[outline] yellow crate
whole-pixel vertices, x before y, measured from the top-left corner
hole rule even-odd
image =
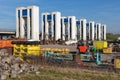
[[[22,49],[21,48],[20,53],[26,53],[28,51],[26,49]]]
[[[23,56],[19,56],[20,60],[23,61],[24,61]]]
[[[27,55],[39,56],[41,54],[39,53],[34,53],[35,54],[33,55],[33,53],[28,53],[29,54]]]
[[[14,52],[14,54],[12,55],[19,56],[20,52]]]
[[[39,51],[29,51],[26,53],[31,54],[35,55],[34,54],[34,53],[37,54],[35,53],[39,54],[41,52]]]
[[[93,45],[95,49],[96,48],[99,49],[107,48],[107,41],[94,41]]]
[[[34,44],[30,45],[30,44],[26,46],[28,47],[40,47],[40,45],[39,44],[33,45]]]
[[[20,52],[20,45],[18,45],[14,44],[13,47],[14,47],[13,54],[14,55],[19,56]]]
[[[20,46],[19,44],[14,44],[13,46],[17,48],[21,47]]]
[[[21,49],[20,48],[16,48],[15,51],[17,52],[21,52]]]
[[[114,60],[114,66],[115,68],[119,68],[120,70],[120,55],[118,58],[117,56]]]
[[[44,55],[45,51],[54,52],[52,53],[56,52],[59,53],[66,54],[70,52],[70,50],[66,48],[65,49],[55,48],[41,48],[40,50]]]
[[[16,44],[12,45],[14,46],[13,50],[14,48],[13,53],[13,54],[19,56],[21,61],[22,59],[23,61],[23,57],[24,55],[28,55],[39,56],[40,54],[40,44],[34,44],[36,45],[32,44]]]
[[[65,54],[67,54],[71,51],[70,50],[66,48],[64,51]]]
[[[25,48],[29,51],[36,50],[40,50],[40,48],[38,47],[30,47],[32,48],[28,47],[30,48]]]
[[[112,48],[105,48],[107,49],[103,49],[103,53],[112,53]]]

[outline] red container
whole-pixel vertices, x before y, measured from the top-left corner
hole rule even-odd
[[[87,50],[87,46],[78,46],[79,52],[81,52],[85,53]]]

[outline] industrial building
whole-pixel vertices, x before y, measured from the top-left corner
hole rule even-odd
[[[76,17],[75,16],[61,17],[61,13],[59,12],[54,12],[50,13],[42,13],[42,39],[46,39],[46,40],[50,39],[55,40],[61,39],[64,40],[77,39],[76,35],[77,35],[76,29],[75,25],[76,27]]]
[[[60,12],[50,12],[52,13],[44,12],[46,13],[42,13],[41,19],[42,35],[42,40],[55,40],[55,41],[59,39],[66,40],[64,41],[71,40],[82,40],[84,41],[88,40],[92,41],[97,40],[106,40],[106,26],[105,24],[97,23],[93,22],[95,21],[88,21],[85,19],[78,19],[74,16],[72,16],[62,17]],[[28,40],[30,39],[35,40],[39,40],[39,7],[35,6],[29,6],[27,8],[23,7],[20,7],[16,8],[16,37],[19,37],[24,38]]]
[[[16,37],[19,37],[24,38],[29,40],[30,39],[35,40],[39,40],[39,7],[35,6],[28,6],[27,8],[23,7],[20,7],[16,8]]]
[[[75,27],[76,25],[76,17],[74,16],[70,16],[66,17],[61,17],[61,39],[64,40],[77,39],[77,36],[76,38],[77,32],[76,31],[77,27]]]
[[[87,40],[91,41],[98,40],[106,40],[106,26],[105,24],[97,23],[93,22],[95,21],[88,21],[85,19],[77,19],[75,18],[77,17],[73,16],[62,17],[60,12],[54,12],[50,13],[46,12],[47,13],[42,13],[42,40],[56,40],[61,39],[66,41],[69,40],[81,40],[85,41]]]
[[[61,22],[60,24],[61,18],[61,13],[59,12],[53,12],[51,13],[42,13],[42,39],[46,39],[46,40],[50,39],[55,40],[61,39]]]

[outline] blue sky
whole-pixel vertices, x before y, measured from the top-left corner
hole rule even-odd
[[[15,13],[16,7],[20,7],[22,6],[26,7],[30,5],[35,5],[39,6],[40,10],[40,15],[43,12],[47,12],[60,11],[63,17],[64,16],[77,16],[75,17],[79,19],[84,18],[86,18],[88,22],[89,21],[93,21],[102,23],[107,25],[107,32],[119,33],[120,35],[120,0],[0,0],[0,29],[14,29],[14,31],[16,26]]]

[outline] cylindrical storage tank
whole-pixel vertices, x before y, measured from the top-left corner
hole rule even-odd
[[[120,69],[120,56],[117,56],[114,60],[114,68]]]

